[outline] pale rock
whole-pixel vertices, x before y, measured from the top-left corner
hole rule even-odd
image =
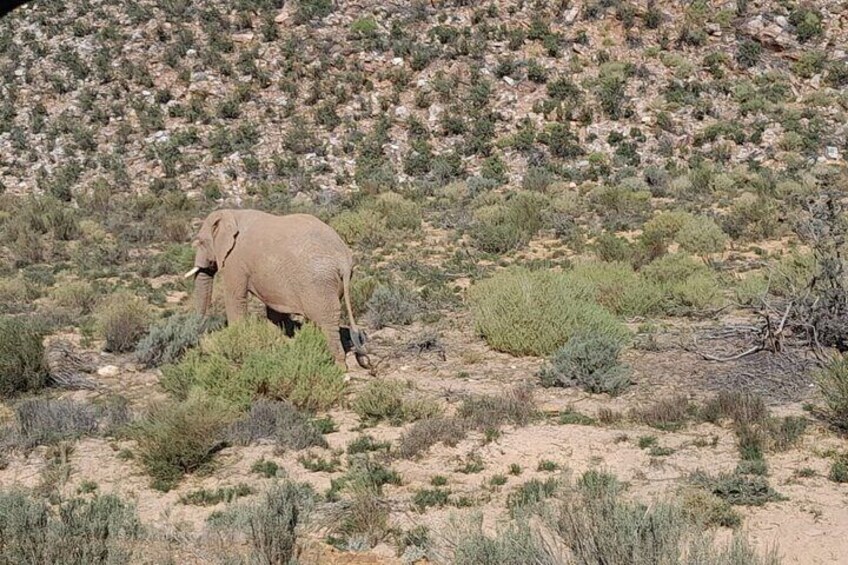
[[[283,24],[287,22],[291,15],[289,7],[292,3],[287,2],[284,6],[283,10],[274,18],[275,23],[279,24]]]
[[[781,27],[782,28],[786,29],[790,27],[788,20],[785,16],[780,15],[780,16],[775,17],[775,23]]]
[[[103,377],[113,377],[117,376],[120,372],[120,368],[114,365],[105,365],[107,366],[100,367],[97,371],[97,375]]]
[[[186,56],[189,57],[193,57],[197,55],[197,51],[193,48],[191,48],[186,51]]]
[[[721,26],[716,23],[709,22],[705,26],[705,28],[710,35],[719,36],[721,35]]]
[[[254,37],[253,33],[248,32],[246,33],[233,34],[232,37],[233,41],[239,43],[244,43],[252,41]]]
[[[401,119],[405,119],[409,117],[410,113],[410,112],[406,107],[401,105],[396,107],[394,112],[396,117],[400,118]]]
[[[400,57],[396,57],[392,59],[391,63],[395,66],[400,66],[404,64],[404,59]]]
[[[827,146],[825,149],[825,155],[828,159],[833,160],[839,159],[839,151],[838,147],[834,146]]]
[[[442,113],[443,109],[441,105],[437,104],[432,104],[428,110],[428,122],[432,124],[438,121]]]
[[[510,86],[514,86],[516,83],[516,81],[510,77],[508,76],[504,76],[502,80]]]
[[[564,22],[569,25],[573,23],[576,19],[579,13],[579,7],[575,6],[568,10],[564,15]]]
[[[296,193],[292,199],[292,203],[296,205],[307,205],[312,203],[311,197],[304,192],[300,191],[300,192]]]
[[[811,86],[812,86],[817,89],[821,86],[822,75],[819,73],[811,77],[810,82]]]

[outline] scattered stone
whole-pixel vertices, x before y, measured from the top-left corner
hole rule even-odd
[[[103,377],[113,377],[117,376],[120,372],[120,368],[114,365],[105,365],[107,366],[100,367],[97,371],[97,375]]]
[[[246,33],[233,34],[232,37],[233,41],[240,43],[244,43],[252,41],[254,37],[253,33],[248,32]]]
[[[576,19],[579,13],[579,7],[575,6],[570,9],[565,13],[564,18],[564,22],[569,25],[573,23]]]
[[[508,76],[504,76],[502,80],[510,86],[514,86],[516,83],[516,81],[510,77]]]
[[[838,147],[834,146],[827,146],[825,150],[825,154],[828,159],[835,160],[839,159],[839,151]]]
[[[764,46],[780,51],[792,48],[797,46],[797,41],[784,29],[776,23],[765,20],[763,16],[759,15],[746,23],[743,27],[743,31]]]

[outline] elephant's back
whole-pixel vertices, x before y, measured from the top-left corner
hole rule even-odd
[[[249,229],[256,232],[249,236],[250,240],[257,242],[261,241],[278,251],[284,250],[292,259],[304,260],[309,257],[313,262],[319,259],[332,262],[339,268],[352,262],[352,251],[333,228],[313,215],[300,213],[279,216],[257,211],[259,221],[252,221]]]

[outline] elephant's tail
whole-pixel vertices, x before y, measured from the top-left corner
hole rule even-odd
[[[342,274],[344,299],[350,324],[350,334],[357,362],[362,368],[369,369],[371,368],[370,362],[367,351],[364,344],[364,334],[358,327],[355,321],[351,304],[350,295],[350,281],[352,269],[348,268],[343,270]]]

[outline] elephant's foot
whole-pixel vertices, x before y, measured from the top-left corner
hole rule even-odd
[[[367,354],[355,353],[356,360],[359,366],[365,369],[371,369],[371,365],[369,357]]]

